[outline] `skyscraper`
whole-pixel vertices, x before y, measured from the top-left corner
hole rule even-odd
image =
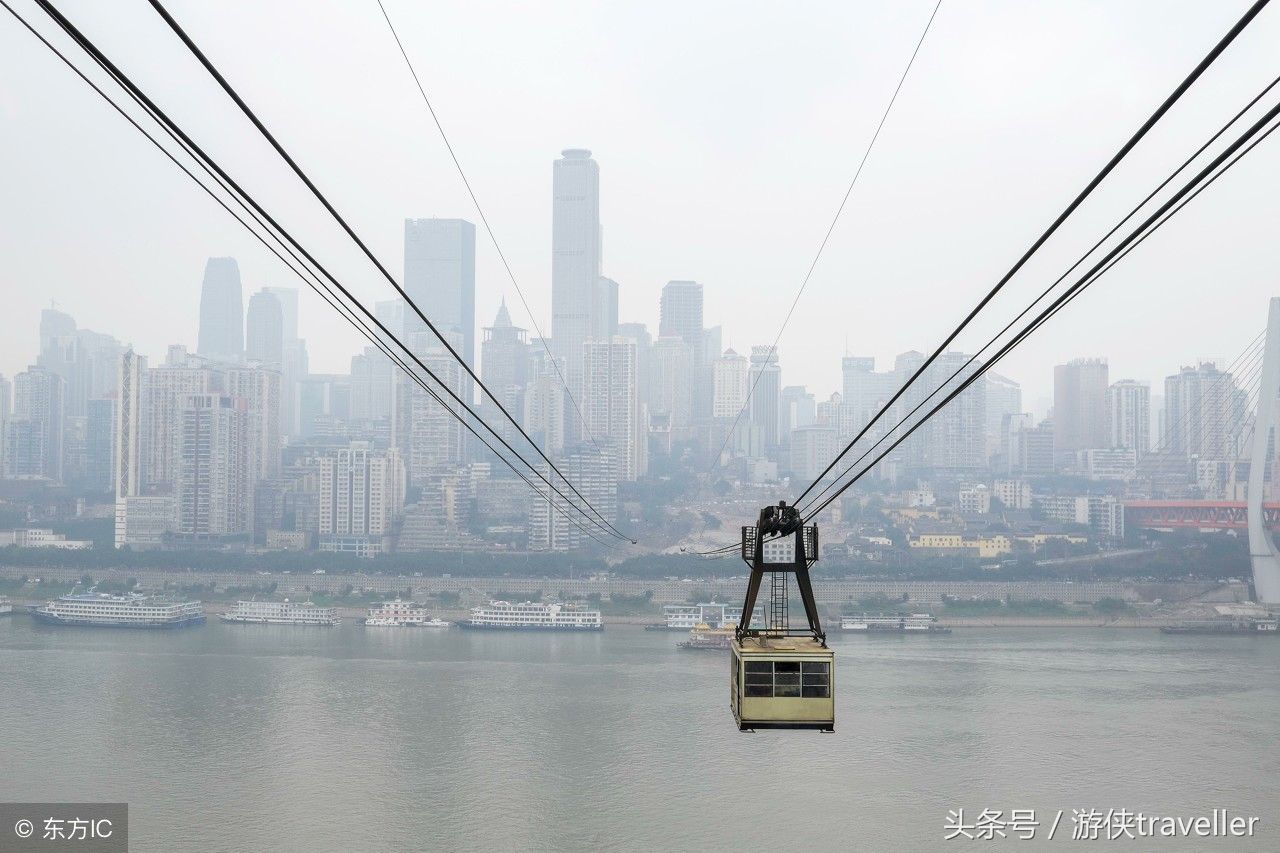
[[[1107,427],[1106,393],[1109,383],[1107,361],[1100,358],[1081,358],[1054,367],[1054,441],[1055,453],[1072,452],[1085,449],[1104,448],[1110,445]]]
[[[1205,460],[1235,459],[1239,456],[1241,437],[1238,429],[1248,410],[1248,395],[1231,374],[1220,370],[1211,362],[1203,362],[1194,367],[1188,366],[1165,379],[1165,422],[1167,451],[1189,458],[1195,456]]]
[[[748,384],[750,403],[750,422],[759,435],[762,453],[768,455],[780,445],[781,401],[781,375],[777,351],[766,345],[752,346]]]
[[[65,385],[61,376],[49,369],[32,365],[28,370],[15,375],[13,413],[6,431],[8,476],[38,478],[61,482],[63,474],[63,437],[65,425],[64,397]]]
[[[133,349],[129,349],[119,358],[118,398],[115,412],[116,422],[114,433],[114,462],[115,492],[118,503],[124,498],[141,494],[142,482],[143,385],[147,371],[145,357],[138,355]]]
[[[405,219],[404,262],[404,288],[412,300],[440,331],[457,335],[460,345],[453,344],[468,366],[475,367],[475,226],[462,219],[430,219]],[[410,334],[430,331],[410,307],[406,312],[405,331]]]
[[[242,359],[244,352],[244,317],[241,279],[236,259],[228,257],[208,258],[202,285],[197,353],[211,359],[234,363]]]
[[[178,534],[189,541],[196,541],[243,535],[251,532],[252,512],[252,495],[251,458],[247,406],[243,400],[220,394],[195,394],[187,398],[182,409],[180,449],[176,496]]]
[[[1108,418],[1109,447],[1134,450],[1139,458],[1150,450],[1150,387],[1148,383],[1131,380],[1121,380],[1108,387],[1106,399]]]
[[[599,303],[603,291],[599,282],[602,272],[601,227],[599,212],[599,168],[590,151],[583,149],[566,149],[553,165],[552,262],[552,351],[564,366],[569,392],[580,402],[582,393],[584,345],[599,325],[602,309]],[[578,437],[579,429],[575,416],[567,425],[571,438]]]
[[[649,402],[650,416],[666,418],[670,428],[677,438],[688,438],[692,424],[693,404],[692,368],[694,357],[693,348],[680,336],[662,336],[653,342],[650,353]]]
[[[737,417],[745,404],[749,381],[749,366],[747,358],[730,348],[713,365],[714,382],[713,413],[715,418],[730,422]]]
[[[689,361],[686,369],[687,377],[683,381],[689,388],[690,420],[705,421],[711,414],[713,383],[704,345],[703,310],[703,286],[696,281],[668,281],[663,288],[660,299],[659,338],[678,337],[689,346]]]
[[[279,370],[283,368],[285,332],[284,310],[278,296],[264,288],[254,294],[249,300],[246,318],[246,356],[248,360],[260,362],[263,366]]]
[[[481,350],[481,379],[514,418],[523,418],[525,388],[529,380],[529,347],[526,330],[513,325],[504,299],[491,327],[485,327]],[[488,421],[510,438],[515,432],[508,420],[499,413],[494,412],[496,417]],[[486,396],[481,402],[486,409],[493,409],[493,402]]]
[[[281,306],[283,327],[283,343],[287,345],[299,339],[298,328],[298,292],[297,288],[275,287],[263,287],[262,292],[268,293],[276,297]]]
[[[611,446],[617,457],[618,479],[632,481],[644,473],[646,457],[644,444],[648,439],[640,433],[638,400],[636,396],[635,343],[631,338],[616,336],[608,340],[589,339],[584,345],[584,396],[582,400],[583,416],[591,436],[599,447]]]

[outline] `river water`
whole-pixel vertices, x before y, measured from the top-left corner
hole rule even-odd
[[[636,850],[797,850],[1070,849],[1073,809],[1125,809],[1163,816],[1208,816],[1213,808],[1259,818],[1253,838],[1120,840],[1111,843],[1126,850],[1280,850],[1280,638],[1178,637],[1137,629],[965,629],[947,637],[837,637],[837,732],[737,733],[728,708],[728,663],[719,653],[677,651],[678,634],[619,627],[594,635],[484,633],[342,626],[335,629],[209,624],[172,633],[47,627],[18,615],[0,621],[0,801],[128,801],[133,851]],[[1035,809],[1040,825],[1033,840],[943,840],[983,810]],[[1058,809],[1065,813],[1052,843],[1044,838]]]

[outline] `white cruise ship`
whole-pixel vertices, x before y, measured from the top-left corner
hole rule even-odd
[[[859,616],[844,616],[841,621],[841,627],[843,631],[871,633],[885,632],[890,633],[923,634],[950,634],[952,629],[937,625],[937,617],[926,613],[908,614],[886,614],[880,613],[871,615],[865,613]]]
[[[581,609],[573,605],[555,603],[549,604],[528,602],[512,603],[501,601],[492,601],[487,605],[472,608],[469,618],[459,624],[464,628],[478,630],[536,630],[559,631],[603,631],[601,612]]]
[[[31,609],[31,613],[37,620],[52,624],[107,627],[162,628],[180,627],[203,623],[205,618],[201,601],[183,601],[136,593],[121,595],[89,592],[64,596]]]
[[[342,620],[336,614],[335,608],[318,606],[311,602],[295,603],[286,599],[282,601],[237,601],[235,606],[220,615],[220,619],[225,622],[242,623],[335,626]]]
[[[448,628],[451,623],[430,615],[427,609],[411,601],[403,601],[398,598],[392,601],[386,601],[375,607],[370,608],[367,616],[364,621],[364,625],[370,627],[403,627]]]
[[[664,605],[663,610],[664,623],[646,627],[655,630],[674,630],[689,631],[700,625],[719,628],[728,624],[737,625],[741,618],[741,607],[712,601],[695,604],[674,604]],[[764,628],[763,611],[761,605],[754,608],[751,628]]]

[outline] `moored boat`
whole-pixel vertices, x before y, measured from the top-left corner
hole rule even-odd
[[[36,620],[50,624],[101,627],[150,628],[167,628],[182,627],[203,623],[205,619],[202,603],[136,593],[120,595],[89,592],[64,596],[31,608],[30,613]]]

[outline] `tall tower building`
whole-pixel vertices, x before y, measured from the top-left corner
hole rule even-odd
[[[1248,410],[1248,395],[1231,374],[1220,370],[1211,362],[1204,362],[1194,367],[1183,367],[1178,374],[1168,376],[1165,381],[1165,423],[1167,450],[1189,458],[1195,456],[1205,460],[1234,459],[1238,457],[1240,436],[1234,427],[1242,421]]]
[[[504,299],[492,325],[484,329],[481,347],[481,379],[512,416],[518,419],[523,417],[525,389],[529,381],[530,356],[526,330],[513,325]],[[496,418],[487,419],[506,436],[514,435],[514,429],[506,418],[495,411]],[[487,409],[493,409],[493,402],[486,395],[481,404]]]
[[[1108,389],[1106,400],[1108,420],[1109,447],[1134,450],[1139,458],[1151,450],[1150,433],[1150,387],[1148,383],[1131,380],[1122,380],[1112,384]]]
[[[677,336],[662,336],[653,342],[650,352],[650,368],[648,409],[651,417],[664,418],[678,438],[687,438],[692,426],[694,388],[692,382],[693,372],[694,350],[685,340]]]
[[[66,386],[61,376],[52,370],[37,366],[33,366],[15,376],[13,413],[6,428],[6,454],[9,476],[40,478],[61,482],[63,475],[63,439],[65,427],[64,395]]]
[[[567,149],[553,165],[552,256],[552,351],[564,366],[568,388],[573,397],[580,401],[582,397],[584,345],[599,325],[602,313],[600,280],[602,272],[601,226],[599,211],[599,168],[590,151],[583,149]],[[577,439],[579,428],[575,414],[567,423],[571,439]]]
[[[246,318],[246,358],[276,370],[282,369],[284,358],[284,313],[282,304],[275,294],[265,289],[257,292],[249,300]]]
[[[1072,452],[1080,450],[1107,447],[1110,443],[1107,427],[1106,393],[1109,383],[1107,361],[1100,358],[1082,358],[1054,367],[1054,429],[1055,453]]]
[[[588,340],[584,345],[584,394],[582,402],[583,416],[592,437],[601,448],[611,446],[617,458],[619,480],[633,481],[645,472],[647,436],[640,434],[639,403],[636,395],[635,342],[629,338],[617,336],[608,340]]]
[[[749,364],[747,358],[730,348],[713,364],[714,383],[713,414],[716,419],[730,422],[738,416],[746,401],[749,384]]]
[[[137,354],[133,349],[128,349],[119,359],[118,393],[115,417],[113,470],[115,482],[115,494],[117,501],[127,497],[140,495],[143,482],[142,474],[143,386],[146,374],[146,358]]]
[[[759,435],[762,451],[767,454],[780,446],[781,402],[781,374],[777,352],[766,345],[752,346],[748,384],[750,399],[750,422]]]
[[[405,219],[404,262],[404,287],[412,300],[441,332],[456,334],[459,345],[450,340],[469,367],[475,367],[475,226],[464,219]],[[407,334],[426,333],[437,348],[439,344],[412,308],[405,311],[405,330]]]
[[[298,292],[297,288],[275,287],[263,287],[262,292],[270,294],[275,297],[281,306],[283,341],[285,345],[295,342],[299,339],[298,326]]]
[[[146,459],[141,467],[143,491],[150,493],[172,494],[175,486],[179,461],[183,411],[190,395],[214,393],[222,390],[221,375],[208,367],[198,358],[171,352],[171,358],[164,365],[143,371],[143,412],[142,423],[145,430],[141,446]]]
[[[251,533],[253,497],[250,442],[247,404],[242,400],[221,394],[195,394],[187,398],[182,409],[180,450],[176,493],[177,533],[185,539],[196,541]]]
[[[689,388],[690,418],[700,422],[711,416],[713,384],[704,341],[703,314],[703,286],[695,281],[669,281],[663,288],[660,299],[659,338],[679,337],[688,345],[690,355],[685,383]],[[714,351],[719,353],[718,343]]]
[[[233,363],[240,361],[244,354],[244,314],[241,279],[236,259],[228,257],[208,258],[202,285],[197,353],[211,359]]]

